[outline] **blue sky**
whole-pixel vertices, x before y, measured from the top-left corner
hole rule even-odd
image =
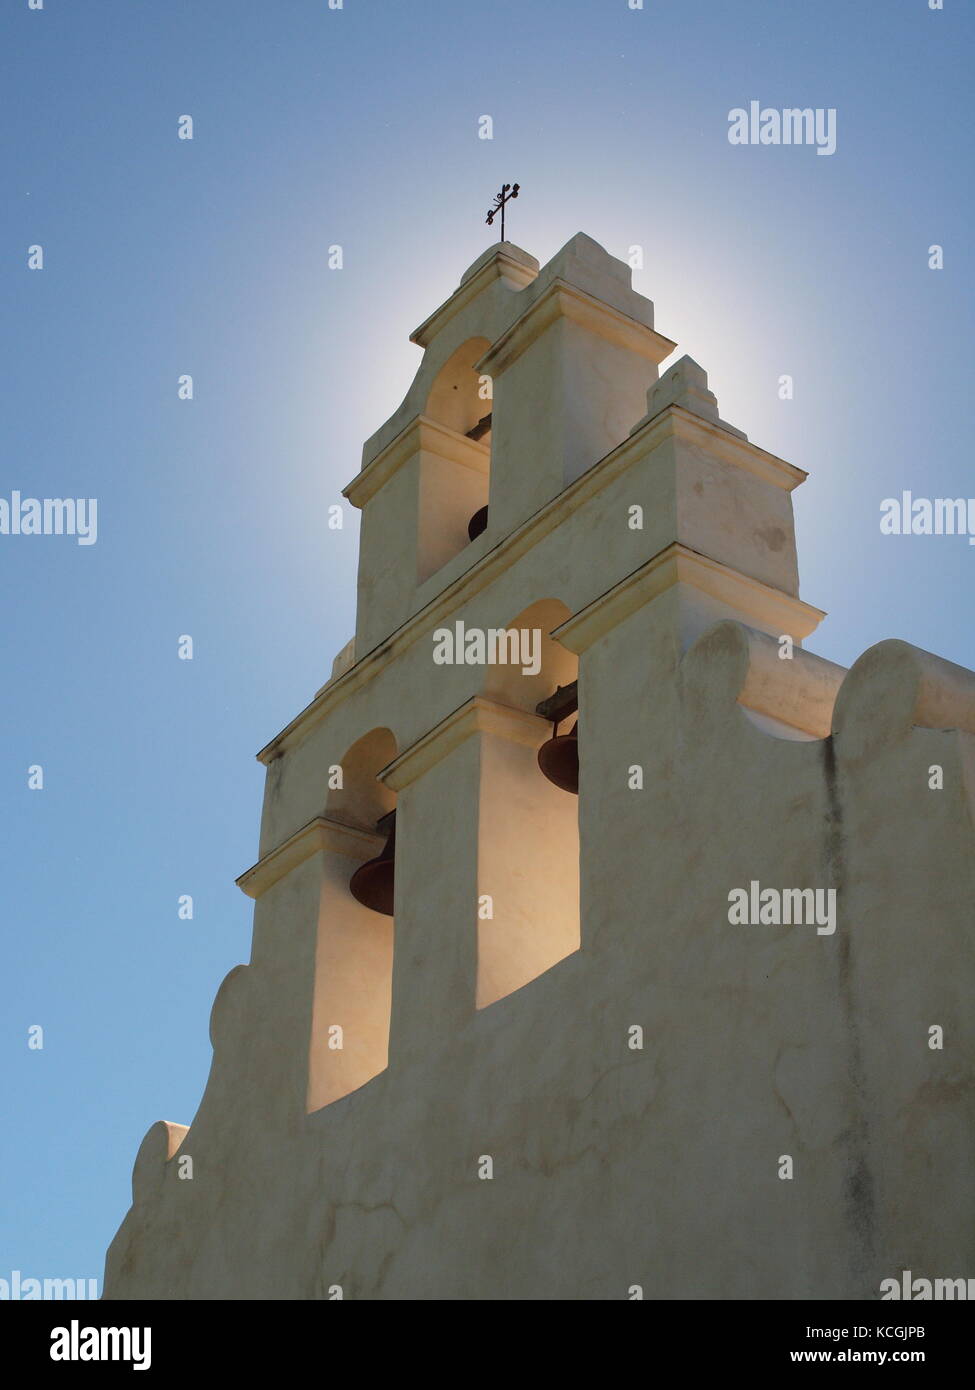
[[[831,612],[810,647],[848,665],[871,643],[893,635],[975,668],[971,599],[975,552],[962,538],[880,536],[879,501],[906,488],[932,498],[975,494],[970,454],[972,11],[959,0],[934,13],[925,1],[649,0],[636,12],[623,0],[348,0],[336,11],[323,0],[45,0],[42,12],[9,0],[0,19],[5,197],[0,232],[5,400],[0,495],[97,497],[98,541],[0,535],[5,671],[2,695],[3,928],[0,1276],[101,1277],[104,1251],[128,1205],[131,1161],[151,1122],[192,1120],[209,1069],[208,1010],[222,977],[249,954],[251,905],[233,881],[256,857],[263,774],[253,755],[312,697],[354,626],[357,513],[329,531],[326,511],[358,469],[361,444],[400,403],[420,357],[408,338],[493,237],[483,216],[503,180],[522,183],[508,236],[544,261],[580,229],[623,258],[638,243],[646,258],[633,283],[656,303],[658,327],[707,369],[724,417],[812,475],[795,497],[803,598]],[[836,108],[838,151],[729,145],[728,111],[755,98],[765,106]],[[928,245],[944,245],[945,270],[928,270]],[[194,376],[194,401],[176,399],[182,373]],[[27,790],[27,768],[43,765],[44,790]],[[177,660],[179,635],[194,637],[194,660]],[[193,115],[194,140],[176,139],[180,115]],[[327,248],[343,245],[344,269],[328,270]],[[25,268],[33,244],[44,246],[44,270]],[[177,918],[179,895],[193,894],[193,920]],[[494,140],[476,138],[480,115],[493,116]],[[42,1052],[26,1047],[33,1024],[46,1030]],[[783,373],[796,381],[793,401],[777,398]]]

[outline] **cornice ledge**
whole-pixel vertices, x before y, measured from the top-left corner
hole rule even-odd
[[[378,779],[393,791],[400,792],[428,771],[474,734],[487,733],[529,746],[538,747],[549,730],[548,723],[537,715],[492,701],[480,696],[474,696],[445,717],[378,774]]]
[[[553,631],[552,637],[577,654],[583,653],[597,640],[635,612],[678,583],[685,583],[727,604],[736,611],[789,634],[800,641],[814,631],[825,615],[823,611],[679,543],[672,543]]]
[[[658,414],[652,417],[630,438],[637,438],[643,429],[648,429],[667,417],[672,423],[672,430],[677,436],[705,447],[712,453],[752,473],[762,480],[790,492],[807,480],[808,473],[761,448],[744,437],[731,433],[721,425],[696,414],[678,403],[670,403]]]
[[[652,328],[557,276],[509,327],[474,366],[477,372],[493,376],[508,368],[558,317],[566,317],[586,328],[591,332],[658,364],[674,351],[677,344]]]
[[[323,817],[316,817],[263,857],[236,880],[237,885],[247,896],[256,899],[306,860],[321,851],[336,853],[358,860],[366,860],[380,853],[383,845],[382,838],[360,829]]]
[[[362,470],[341,492],[353,506],[361,509],[404,463],[421,451],[427,451],[482,473],[487,473],[489,466],[490,448],[420,413],[412,419]]]

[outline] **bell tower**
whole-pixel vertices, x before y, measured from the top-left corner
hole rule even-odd
[[[897,1135],[931,1069],[884,1001],[892,951],[923,974],[934,966],[914,954],[911,900],[897,888],[906,843],[936,882],[975,895],[970,812],[975,677],[900,644],[880,644],[850,673],[802,648],[824,614],[800,598],[791,494],[807,476],[724,421],[704,370],[656,329],[652,302],[632,289],[629,266],[580,233],[544,265],[508,241],[489,248],[411,337],[424,354],[405,400],[369,440],[345,496],[362,513],[356,630],[316,695],[257,756],[268,770],[257,861],[237,882],[255,902],[251,960],[228,974],[213,1005],[211,1078],[193,1126],[154,1125],[135,1161],[132,1208],[108,1252],[107,1296],[355,1298],[625,1298],[635,1284],[649,1297],[866,1297],[898,1259],[952,1271],[965,1252],[941,1199],[973,1146],[915,1126],[928,1196],[917,1200]],[[730,925],[728,895],[752,881],[838,894],[837,934]],[[903,779],[934,760],[952,772],[955,792],[925,805],[924,832],[897,801]],[[962,968],[926,976],[927,1010],[969,1037]],[[962,925],[947,889],[931,911],[963,960]],[[794,1153],[806,1186],[777,1182],[775,1162]],[[886,1211],[919,1211],[901,1245]],[[180,1184],[172,1159],[193,1154],[197,1179]]]

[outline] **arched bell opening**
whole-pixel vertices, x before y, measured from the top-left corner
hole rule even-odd
[[[475,539],[486,526],[490,471],[492,410],[489,382],[475,371],[475,365],[490,345],[486,338],[472,338],[460,346],[440,369],[430,389],[422,413],[427,420],[443,428],[430,433],[421,459],[420,474],[418,557],[418,583],[426,580]]]
[[[395,794],[377,780],[377,773],[397,756],[396,742],[389,729],[374,729],[355,742],[331,770],[323,820],[322,886],[317,933],[309,1063],[308,1110],[318,1109],[362,1086],[388,1066],[394,939],[392,908],[392,863],[388,869],[388,888],[378,900],[385,869],[366,873],[368,892],[352,892],[352,881],[387,851],[390,824],[395,820]]]
[[[427,395],[423,411],[424,415],[461,435],[490,442],[490,417],[492,405],[488,390],[475,370],[475,365],[491,345],[485,337],[474,337],[467,340],[453,352],[436,375]]]
[[[396,795],[378,780],[377,774],[397,755],[396,739],[388,728],[373,729],[353,743],[341,760],[330,773],[324,811],[326,818],[369,833],[376,833],[377,822],[395,808]]]
[[[571,613],[563,602],[549,598],[531,605],[507,624],[508,654],[520,659],[488,665],[482,695],[499,705],[522,712],[520,719],[506,723],[512,734],[485,734],[482,739],[478,861],[479,896],[490,898],[490,917],[478,920],[477,1006],[484,1007],[523,986],[580,947],[578,799],[554,783],[539,764],[539,750],[551,739],[554,719],[537,711],[557,690],[570,691],[569,705],[575,696],[578,659],[549,636]]]

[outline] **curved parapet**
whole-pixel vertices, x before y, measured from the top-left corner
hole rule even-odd
[[[838,753],[852,761],[869,756],[885,744],[900,740],[915,727],[975,733],[975,673],[900,640],[888,639],[870,648],[854,663],[842,685],[834,710],[833,729]]]
[[[844,668],[800,648],[783,648],[778,640],[734,620],[723,620],[703,634],[683,656],[681,671],[685,694],[690,701],[730,709],[735,704],[771,723],[768,730],[775,733],[777,725],[813,738],[825,738],[830,732],[833,707],[846,674]],[[792,653],[783,658],[785,649]]]
[[[176,1154],[189,1130],[189,1126],[167,1121],[158,1121],[149,1128],[138,1150],[132,1173],[132,1187],[133,1205],[139,1205],[155,1198],[162,1186],[166,1165]]]
[[[244,1025],[244,1015],[249,994],[249,966],[239,963],[228,972],[218,989],[211,1007],[209,1023],[209,1037],[215,1054],[219,1054],[224,1045],[240,1035]]]

